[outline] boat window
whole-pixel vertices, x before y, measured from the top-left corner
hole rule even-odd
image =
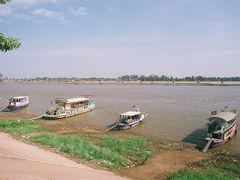
[[[213,132],[212,137],[218,139],[222,139],[222,134],[218,134],[214,133]]]

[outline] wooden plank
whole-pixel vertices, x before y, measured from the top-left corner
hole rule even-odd
[[[113,129],[119,125],[117,124],[115,124],[115,125],[107,130],[107,132]]]
[[[6,108],[8,107],[6,105],[4,108],[0,109],[0,112]]]
[[[203,151],[205,154],[208,150],[210,146],[213,141],[214,140],[210,139],[205,146],[203,150]]]
[[[31,120],[34,120],[42,118],[44,114],[39,116],[29,119]]]

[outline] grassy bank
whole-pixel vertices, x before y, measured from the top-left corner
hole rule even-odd
[[[201,156],[200,152],[185,150],[185,147],[178,144],[161,141],[157,142],[148,140],[146,138],[115,133],[110,134],[102,132],[86,132],[81,130],[69,131],[62,131],[62,127],[67,128],[63,121],[59,122],[59,121],[44,124],[42,121],[20,120],[10,120],[0,119],[0,130],[8,133],[26,136],[20,136],[27,140],[45,147],[53,148],[70,155],[71,157],[80,159],[83,161],[92,163],[92,164],[110,169],[117,169],[120,173],[122,168],[134,167],[136,168],[122,169],[124,176],[146,179],[151,175],[154,177],[162,177],[167,178],[170,171],[172,174],[171,168],[174,168],[180,164],[181,168],[190,163],[196,154]],[[191,164],[184,169],[169,176],[168,179],[174,180],[183,179],[193,179],[218,180],[239,179],[240,175],[240,155],[216,154],[210,159]],[[139,167],[143,173],[136,174],[135,169],[138,170]],[[179,153],[188,153],[192,152],[185,157],[180,155]],[[146,162],[146,160],[154,156],[155,157]],[[126,175],[127,169],[130,172]],[[165,173],[163,176],[159,172]]]
[[[173,174],[168,178],[171,180],[194,179],[209,180],[227,180],[240,179],[240,155],[234,155],[223,153],[217,153],[208,160],[198,162],[193,164],[189,166],[185,169]]]
[[[147,150],[148,142],[143,138],[138,138],[132,137],[128,138],[124,138],[108,136],[102,136],[98,137],[98,141],[97,145],[94,141],[89,140],[85,137],[74,135],[69,136],[69,135],[46,134],[35,137],[31,137],[30,140],[32,142],[37,143],[51,147],[60,150],[61,152],[68,153],[73,156],[85,160],[89,161],[93,163],[98,164],[104,167],[112,169],[117,169],[125,167],[132,167],[145,160],[151,155],[151,151]]]
[[[0,130],[1,128],[4,132],[16,134],[22,135],[20,134],[27,134],[39,132],[42,128],[35,121],[27,120],[10,120],[0,119]]]
[[[141,137],[122,137],[110,135],[102,135],[96,134],[96,135],[84,133],[80,135],[62,135],[55,133],[51,133],[37,121],[25,120],[8,120],[0,119],[0,129],[5,132],[19,135],[28,134],[28,140],[34,143],[40,144],[46,146],[57,149],[62,152],[69,154],[74,157],[79,158],[104,167],[111,169],[116,169],[128,167],[133,167],[138,165],[142,163],[152,155],[152,151],[148,147],[150,142],[146,139]],[[36,137],[36,132],[38,134]]]

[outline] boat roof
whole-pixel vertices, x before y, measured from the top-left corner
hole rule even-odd
[[[90,98],[80,97],[78,98],[72,98],[68,99],[62,98],[56,99],[56,102],[59,103],[74,103],[88,101],[89,99]]]
[[[27,96],[17,96],[15,97],[10,98],[12,99],[23,99],[29,97]]]
[[[211,116],[207,119],[209,120],[217,118],[219,118],[227,122],[235,118],[236,116],[236,114],[232,112],[217,112],[217,114]]]
[[[133,111],[127,111],[129,112],[122,113],[121,116],[133,116],[141,114],[141,112]]]

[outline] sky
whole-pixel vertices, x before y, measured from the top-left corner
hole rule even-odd
[[[235,0],[14,0],[6,5],[0,5],[0,31],[7,36],[20,39],[22,46],[18,49],[4,53],[0,51],[0,71],[4,76],[16,78],[43,77],[118,77],[125,74],[149,75],[154,74],[159,75],[163,74],[176,77],[182,77],[194,75],[211,76],[240,76],[240,0]]]

